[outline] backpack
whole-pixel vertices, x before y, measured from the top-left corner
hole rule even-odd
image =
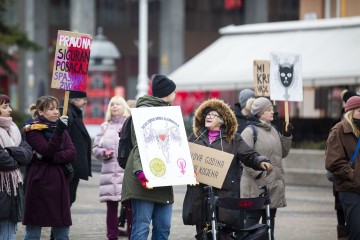
[[[133,145],[131,139],[131,130],[132,116],[130,115],[125,121],[119,134],[120,140],[119,138],[118,154],[117,158],[119,165],[121,168],[125,169],[128,157],[133,147]]]
[[[257,140],[257,137],[258,131],[256,127],[256,126],[249,124],[251,125],[247,125],[246,127],[250,127],[251,128],[253,133],[253,136],[254,146]]]

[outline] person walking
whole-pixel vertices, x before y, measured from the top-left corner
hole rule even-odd
[[[91,139],[89,134],[83,122],[83,114],[82,110],[85,106],[87,102],[86,97],[86,92],[74,91],[70,91],[69,97],[68,116],[68,131],[76,150],[76,160],[72,164],[74,171],[74,176],[69,186],[70,188],[70,200],[71,206],[76,200],[76,194],[80,179],[85,180],[92,176],[91,169]]]
[[[130,199],[133,212],[133,220],[131,236],[131,240],[146,240],[149,234],[149,226],[152,221],[152,240],[163,240],[168,239],[170,232],[171,224],[172,208],[174,200],[173,190],[172,186],[158,187],[150,189],[146,186],[147,180],[143,170],[133,124],[132,125],[131,134],[132,142],[134,147],[130,153],[127,161],[122,189],[122,202]],[[176,86],[174,82],[163,75],[156,74],[152,80],[152,96],[146,95],[139,98],[136,104],[136,108],[152,106],[159,107],[157,111],[161,111],[161,107],[166,106],[170,106],[176,96]]]
[[[353,96],[348,99],[345,105],[345,113],[342,120],[331,129],[326,142],[325,159],[325,168],[335,176],[338,180],[334,182],[335,190],[338,194],[344,214],[346,223],[347,237],[348,240],[358,240],[360,235],[360,223],[358,220],[360,216],[360,163],[360,156],[358,152],[360,145],[360,96]]]
[[[238,170],[241,162],[250,167],[262,171],[271,172],[272,166],[269,160],[252,149],[246,144],[237,132],[237,121],[234,113],[224,101],[217,99],[210,99],[202,103],[196,110],[194,115],[193,132],[189,137],[189,142],[191,142],[228,153],[234,154],[232,161],[221,189],[214,188],[215,195],[221,197],[240,197],[240,175]],[[191,222],[196,225],[197,234],[201,235],[206,225],[205,218],[206,211],[203,211],[204,201],[205,197],[204,184],[200,184],[195,186],[188,186],[187,191],[191,191],[195,190],[199,193],[192,203],[191,209],[193,209]],[[230,226],[237,227],[242,226],[239,219],[240,215],[236,214],[232,211],[223,209],[219,209],[219,213],[218,220]],[[221,234],[220,239],[227,239],[226,234]]]
[[[277,208],[284,207],[286,206],[285,192],[284,171],[282,159],[286,157],[290,150],[292,142],[292,135],[293,127],[290,122],[286,130],[285,126],[282,135],[272,124],[274,112],[272,103],[268,98],[260,97],[253,101],[247,123],[249,125],[253,125],[254,129],[250,127],[245,128],[241,135],[245,142],[252,148],[269,159],[273,166],[272,172],[257,171],[245,166],[241,180],[241,198],[258,197],[261,192],[259,186],[267,185],[269,189],[271,203],[270,208],[270,222],[272,235],[274,235],[275,219]],[[265,210],[247,210],[246,213],[245,227],[249,227],[258,223],[262,218],[262,223],[266,223]],[[256,143],[255,140],[253,131],[256,131]]]
[[[32,155],[32,150],[29,144],[23,140],[19,129],[13,121],[11,116],[12,110],[10,106],[10,98],[6,95],[0,94],[0,239],[15,240],[17,229],[17,223],[23,221],[23,209],[24,205],[23,186],[23,178],[20,169],[21,166],[25,166],[31,161]]]
[[[40,239],[42,227],[51,227],[54,239],[69,239],[69,228],[72,224],[70,208],[69,189],[68,179],[65,173],[64,167],[75,160],[76,155],[76,151],[71,139],[66,130],[68,121],[68,116],[60,116],[58,99],[52,96],[42,96],[33,104],[29,107],[29,111],[32,115],[34,121],[25,125],[24,129],[26,140],[32,148],[34,153],[31,162],[31,166],[28,172],[27,185],[25,195],[25,207],[23,224],[26,225],[25,240],[29,240]]]
[[[121,129],[125,120],[130,114],[130,109],[124,99],[119,96],[115,96],[110,99],[105,116],[105,122],[101,124],[100,132],[97,134],[94,140],[93,151],[94,156],[99,160],[102,161],[102,165],[100,179],[100,202],[106,202],[107,208],[106,220],[107,230],[107,238],[110,240],[118,239],[119,230],[118,227],[118,205],[121,198],[121,193],[124,171],[119,165],[117,159],[119,140],[119,132]]]

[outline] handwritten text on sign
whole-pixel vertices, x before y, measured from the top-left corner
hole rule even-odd
[[[228,153],[211,148],[196,144],[192,143],[189,143],[190,153],[193,161],[194,169],[197,174],[196,178],[198,182],[213,186],[217,188],[221,188],[225,179],[227,173],[231,163],[234,156],[233,154]]]
[[[270,62],[265,60],[254,60],[253,64],[254,84],[255,95],[258,96],[270,96],[270,84],[269,80],[270,76]]]
[[[58,33],[57,40],[54,63],[52,80],[51,87],[54,88],[66,90],[86,91],[86,85],[88,72],[88,68],[90,57],[90,49],[92,41],[92,36],[88,34],[78,33],[59,30]]]

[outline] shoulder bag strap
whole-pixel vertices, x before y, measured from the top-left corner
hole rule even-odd
[[[349,163],[350,163],[351,166],[354,162],[358,152],[359,152],[360,146],[360,138],[359,136],[357,143],[356,148]]]

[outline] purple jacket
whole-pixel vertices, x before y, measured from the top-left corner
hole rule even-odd
[[[111,201],[121,201],[121,193],[124,174],[124,170],[119,165],[117,161],[118,146],[119,140],[119,130],[122,126],[124,121],[122,121],[115,123],[111,121],[110,122],[106,122],[101,125],[101,130],[96,136],[94,140],[93,152],[96,158],[102,161],[102,166],[100,178],[100,202]],[[114,153],[110,159],[106,160],[103,154],[104,150],[110,150],[114,152]]]
[[[33,130],[26,133],[26,139],[33,150],[42,155],[41,161],[35,153],[33,156],[28,174],[27,186],[25,196],[25,208],[23,224],[45,227],[67,227],[72,225],[70,208],[69,187],[68,183],[64,174],[63,165],[74,161],[76,157],[76,151],[68,134],[65,130],[62,134],[54,131],[51,138],[48,141],[42,131]]]

